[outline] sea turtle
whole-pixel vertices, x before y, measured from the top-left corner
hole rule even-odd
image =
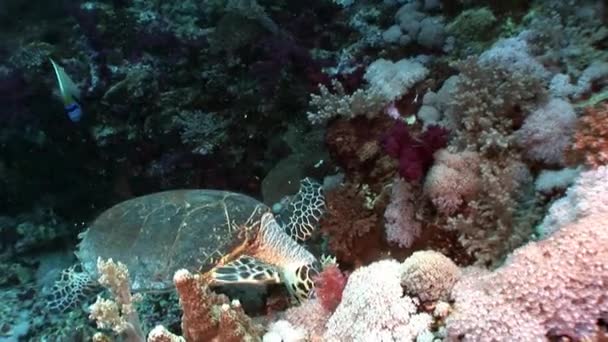
[[[212,286],[236,283],[284,283],[295,298],[301,301],[310,294],[314,286],[311,278],[319,267],[314,255],[295,241],[304,241],[313,233],[324,210],[325,204],[321,185],[307,178],[302,180],[299,192],[291,198],[278,214],[280,225],[268,206],[249,196],[234,192],[214,190],[174,190],[150,194],[121,202],[102,213],[81,236],[81,240],[76,253],[83,271],[79,278],[76,272],[69,273],[56,285],[55,300],[50,303],[50,307],[62,310],[72,305],[84,282],[83,273],[91,279],[98,279],[96,263],[99,257],[124,263],[129,269],[133,291],[166,291],[172,288],[172,278],[175,271],[182,268],[206,274]]]

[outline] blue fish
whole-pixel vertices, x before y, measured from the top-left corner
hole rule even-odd
[[[72,122],[79,122],[83,115],[83,111],[79,102],[80,96],[80,90],[68,75],[63,68],[52,59],[50,59],[53,66],[59,87],[61,97],[64,104],[64,108],[69,118]]]

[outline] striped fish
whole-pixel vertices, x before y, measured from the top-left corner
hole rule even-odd
[[[79,122],[84,114],[79,103],[80,95],[80,91],[79,89],[61,66],[56,63],[52,58],[50,60],[53,66],[59,87],[61,97],[64,104],[64,108],[69,118],[72,122]]]

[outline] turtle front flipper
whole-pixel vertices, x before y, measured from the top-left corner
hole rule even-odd
[[[242,256],[237,259],[228,263],[217,267],[210,271],[211,277],[211,285],[240,284],[276,284],[281,283],[280,277],[278,272],[274,266],[262,262],[250,256]]]
[[[279,214],[279,221],[289,236],[294,240],[300,242],[308,240],[319,226],[319,222],[325,210],[325,200],[323,192],[322,185],[310,178],[306,178],[300,181],[300,187],[298,193],[293,196],[284,207]]]

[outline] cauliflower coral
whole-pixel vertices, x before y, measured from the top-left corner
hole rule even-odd
[[[344,290],[342,300],[335,312],[330,318],[326,325],[326,330],[322,341],[413,341],[417,335],[428,329],[432,321],[432,317],[425,313],[417,313],[417,304],[412,298],[403,295],[403,290],[400,284],[400,263],[393,260],[383,260],[358,269],[350,275],[348,282]]]
[[[451,259],[436,251],[429,250],[415,252],[405,260],[401,267],[401,284],[406,290],[408,294],[414,294],[423,301],[436,301],[440,299],[447,299],[453,285],[458,279],[460,275],[460,269]]]

